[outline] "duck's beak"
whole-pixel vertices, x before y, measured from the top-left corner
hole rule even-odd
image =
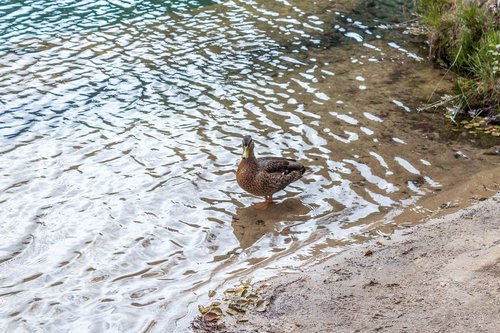
[[[248,146],[244,146],[243,149],[242,157],[243,159],[247,159],[249,157],[250,151],[250,147]]]

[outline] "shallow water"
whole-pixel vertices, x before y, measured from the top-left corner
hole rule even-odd
[[[63,1],[4,1],[0,6],[0,208],[2,213],[0,255],[0,331],[184,331],[197,311],[197,302],[206,299],[207,291],[243,278],[264,278],[316,260],[364,238],[373,226],[380,230],[396,228],[400,212],[407,208],[425,216],[427,212],[418,201],[469,177],[470,173],[494,167],[492,160],[455,160],[449,146],[429,139],[415,128],[416,106],[432,94],[442,74],[425,61],[425,46],[393,26],[384,14],[393,9],[401,22],[410,18],[400,1],[385,1],[378,7],[365,7],[364,2],[296,1]],[[302,160],[313,171],[276,196],[278,203],[262,212],[252,206],[261,199],[245,194],[236,184],[234,171],[239,161],[241,138],[248,133],[254,137],[257,155],[282,155]],[[482,153],[469,147],[467,153],[471,158]],[[438,90],[450,87],[445,79]]]

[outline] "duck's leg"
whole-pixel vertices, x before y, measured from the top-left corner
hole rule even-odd
[[[263,210],[267,209],[269,205],[273,203],[272,196],[272,195],[268,196],[265,196],[265,200],[264,202],[255,204],[255,206],[257,209],[261,209]]]

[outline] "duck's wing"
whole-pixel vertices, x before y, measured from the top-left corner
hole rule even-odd
[[[258,165],[259,165],[259,169],[267,173],[278,173],[286,175],[294,171],[299,171],[302,175],[305,171],[305,167],[300,163],[293,159],[288,159],[281,157],[262,157],[257,159]]]
[[[265,186],[271,189],[275,192],[283,189],[291,183],[301,178],[307,168],[295,160],[278,157],[265,157],[257,159],[258,168],[257,177],[261,183],[265,184]]]

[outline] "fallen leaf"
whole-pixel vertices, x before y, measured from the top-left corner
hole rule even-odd
[[[364,254],[364,256],[369,256],[373,254],[373,253],[369,248]]]
[[[214,312],[211,311],[204,314],[203,319],[210,322],[217,321],[220,317],[220,315]]]
[[[239,312],[245,312],[245,310],[241,305],[234,303],[229,303],[228,308],[231,309],[232,309]]]
[[[247,288],[245,287],[239,287],[236,291],[235,293],[237,296],[244,297],[247,292]]]
[[[226,314],[227,313],[230,315],[237,315],[241,313],[231,308],[229,308],[226,310]]]
[[[210,290],[208,293],[208,296],[211,298],[216,295],[216,292],[214,290]]]
[[[251,298],[258,298],[258,295],[254,292],[251,293],[246,297]]]
[[[226,290],[223,292],[226,294],[235,294],[236,292],[236,290],[234,288],[230,288]]]
[[[269,301],[267,300],[260,300],[258,301],[257,301],[255,309],[256,311],[261,312],[265,311],[269,303]]]
[[[384,245],[384,244],[378,241],[374,244],[378,247],[383,247]]]
[[[209,309],[201,305],[198,305],[199,312],[202,314],[203,314],[207,313]]]
[[[238,322],[247,322],[248,320],[249,319],[243,316],[241,316],[238,318]]]
[[[222,316],[223,312],[221,308],[217,306],[215,307],[211,307],[210,311],[208,313],[212,312],[215,313],[220,316],[221,314]]]

